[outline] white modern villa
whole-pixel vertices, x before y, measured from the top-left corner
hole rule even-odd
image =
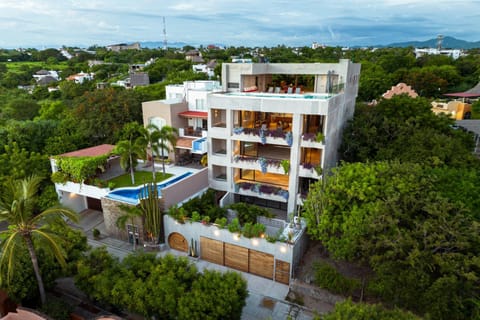
[[[322,173],[336,165],[338,160],[338,148],[341,141],[341,133],[347,121],[353,116],[360,72],[360,64],[353,63],[348,60],[340,60],[339,63],[286,64],[278,63],[250,63],[246,64],[230,63],[222,64],[222,92],[209,94],[207,102],[208,108],[208,163],[210,188],[228,192],[227,202],[247,202],[282,210],[288,213],[296,212],[304,197],[308,193],[309,185],[322,177]],[[291,81],[291,85],[283,87],[287,80]],[[301,81],[310,85],[300,86]]]

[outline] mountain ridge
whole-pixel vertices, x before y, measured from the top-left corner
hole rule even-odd
[[[480,48],[480,41],[471,42],[465,40],[459,39],[449,36],[444,36],[442,43],[442,48],[447,49],[469,49]],[[411,41],[392,43],[388,45],[383,45],[378,47],[409,47],[411,46],[417,48],[437,48],[437,38],[427,40],[423,41]]]

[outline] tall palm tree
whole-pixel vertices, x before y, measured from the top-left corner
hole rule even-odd
[[[170,126],[163,126],[159,131],[159,140],[158,147],[161,151],[162,160],[165,156],[164,154],[165,150],[170,151],[171,151],[176,144],[178,131],[177,129]],[[165,161],[163,161],[163,173],[165,176]]]
[[[156,180],[155,161],[155,155],[159,155],[159,145],[161,134],[160,130],[157,126],[153,124],[149,124],[142,132],[143,143],[147,148],[147,155],[150,154],[152,158],[152,174],[153,182],[157,181]]]
[[[136,206],[130,206],[122,204],[118,207],[125,213],[123,215],[119,217],[116,221],[116,225],[121,229],[125,229],[127,222],[128,222],[132,225],[133,229],[133,250],[136,250],[136,245],[135,224],[135,219],[138,217],[143,217],[143,210]]]
[[[135,139],[131,138],[129,139],[120,141],[117,143],[113,152],[114,153],[120,156],[120,164],[123,169],[130,171],[132,185],[135,185],[135,181],[134,170],[138,163],[138,158],[145,159],[145,147],[143,142],[141,138]]]
[[[22,246],[26,246],[32,263],[40,294],[41,304],[45,303],[46,298],[43,280],[41,275],[36,252],[36,248],[40,247],[44,250],[51,251],[62,267],[66,265],[64,253],[60,245],[62,241],[61,237],[52,230],[51,225],[55,223],[65,224],[64,218],[68,218],[73,222],[78,222],[78,217],[76,213],[69,209],[60,207],[53,207],[36,214],[36,201],[39,189],[39,185],[42,180],[41,177],[34,175],[22,180],[11,180],[5,184],[0,200],[0,221],[6,221],[9,225],[8,229],[0,232],[2,255],[0,259],[0,275],[5,275],[3,268],[7,267],[7,281],[10,281],[13,269],[15,259],[18,258],[18,251]]]

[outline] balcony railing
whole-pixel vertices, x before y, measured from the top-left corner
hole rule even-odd
[[[277,186],[266,184],[250,182],[243,181],[235,183],[235,192],[241,194],[254,196],[261,197],[266,197],[271,200],[284,201],[282,202],[288,201],[289,195],[289,191]]]
[[[267,130],[256,128],[249,128],[237,127],[233,129],[233,135],[240,135],[245,134],[243,135],[259,136],[261,144],[266,144],[269,138],[278,139],[283,139],[291,147],[293,140],[292,131],[272,130]]]
[[[299,176],[308,177],[319,178],[322,176],[323,170],[322,166],[319,164],[305,163],[300,164]]]
[[[257,157],[241,155],[236,155],[233,162],[246,164],[250,164],[252,169],[260,170],[263,174],[264,173],[270,172],[275,173],[285,174],[284,169],[282,169],[282,160],[262,157]]]

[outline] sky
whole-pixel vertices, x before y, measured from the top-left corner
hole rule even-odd
[[[301,1],[269,0],[202,0],[178,1],[156,0],[0,0],[0,48],[78,46],[83,47],[140,41],[164,41],[164,17],[167,43],[181,42],[195,46],[213,44],[250,47],[261,46],[273,47],[278,45],[295,46],[309,46],[314,42],[331,46],[373,46],[415,40],[422,41],[435,38],[440,34],[470,41],[480,41],[480,0],[305,0]]]

